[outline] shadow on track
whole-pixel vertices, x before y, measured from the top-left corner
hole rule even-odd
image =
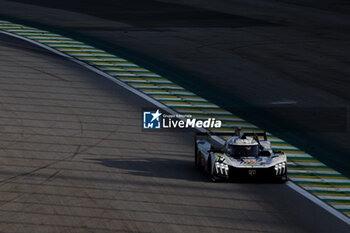
[[[138,176],[153,177],[163,178],[170,179],[178,179],[191,181],[196,182],[212,182],[209,177],[204,171],[200,169],[196,169],[191,162],[173,159],[150,158],[144,159],[107,159],[88,159],[96,162],[104,166],[124,170],[125,173]],[[216,183],[237,183],[244,184],[244,183],[257,185],[262,184],[277,184],[282,182],[274,180],[250,179],[237,179],[228,181],[228,180],[223,179],[213,182]]]
[[[209,178],[202,172],[198,171],[191,162],[173,159],[150,158],[140,159],[100,159],[88,159],[94,161],[104,166],[124,170],[126,173],[138,176],[155,177],[171,179],[178,179],[191,181],[196,182],[209,182]]]

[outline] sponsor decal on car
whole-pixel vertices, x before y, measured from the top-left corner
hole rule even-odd
[[[241,164],[248,165],[254,165],[258,163],[259,162],[255,159],[243,159],[241,163]]]

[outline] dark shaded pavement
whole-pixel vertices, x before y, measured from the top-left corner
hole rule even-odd
[[[141,108],[149,106],[145,101],[105,79],[70,61],[19,40],[0,35],[0,194],[0,232],[97,232],[299,232],[346,232],[348,227],[330,214],[284,185],[278,184],[211,183],[206,175],[195,169],[193,165],[193,133],[157,132],[145,132],[140,129]]]
[[[200,1],[196,0],[180,1],[163,0],[159,1],[124,0],[116,1],[72,1],[15,0],[17,1],[0,1],[0,15],[64,34],[127,58],[166,77],[267,130],[308,152],[332,167],[350,176],[349,119],[349,81],[350,25],[349,6],[346,1],[282,0],[278,1],[260,0]],[[309,116],[305,117],[304,110],[299,108],[316,109],[325,108],[326,122],[322,117],[314,120]],[[340,118],[339,122],[334,120],[333,107],[343,109],[345,114],[335,116]],[[283,114],[291,111],[294,114]]]

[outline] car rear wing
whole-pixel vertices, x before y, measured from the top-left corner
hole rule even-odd
[[[211,149],[209,150],[216,152],[222,152],[224,148],[224,145],[226,141],[227,140],[221,137],[228,137],[237,136],[241,137],[246,136],[252,136],[258,143],[261,147],[260,141],[258,137],[263,136],[264,137],[264,141],[267,141],[267,138],[266,131],[262,132],[242,132],[241,129],[238,129],[234,132],[199,132],[195,132],[195,138],[194,136],[195,143],[196,143],[198,139],[204,139],[210,143],[211,145]]]
[[[260,136],[264,138],[264,141],[267,141],[267,136],[266,131],[260,132],[242,132],[242,130],[240,129],[238,129],[234,132],[199,132],[195,132],[195,136],[196,138],[202,136],[211,137],[215,136],[220,137],[227,137],[238,136],[240,137],[245,136],[258,137]]]
[[[251,136],[255,137],[253,136],[259,136],[257,137],[261,136],[264,137],[264,141],[267,141],[267,136],[266,131],[262,132],[244,132],[243,135],[247,136]]]

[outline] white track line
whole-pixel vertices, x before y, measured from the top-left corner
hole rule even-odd
[[[290,181],[288,181],[287,180],[286,185],[297,192],[310,200],[333,215],[336,217],[349,225],[350,225],[350,218],[349,218],[337,210],[333,208],[329,205],[312,194],[302,188],[294,183]]]
[[[77,59],[73,57],[59,51],[48,46],[24,37],[4,31],[0,30],[0,34],[1,33],[20,39],[24,40],[28,42],[48,50],[56,54],[66,58],[94,72],[105,77],[110,80],[124,88],[139,96],[147,101],[164,110],[175,115],[179,113],[170,108],[145,94],[137,90],[117,79],[105,73],[100,70]],[[350,225],[350,218],[346,217],[346,216],[319,199],[299,186],[289,180],[286,185],[310,200],[330,213],[341,220]],[[224,145],[224,140],[217,136],[214,136],[212,139]],[[202,132],[208,132],[206,129],[200,128],[196,129]]]

